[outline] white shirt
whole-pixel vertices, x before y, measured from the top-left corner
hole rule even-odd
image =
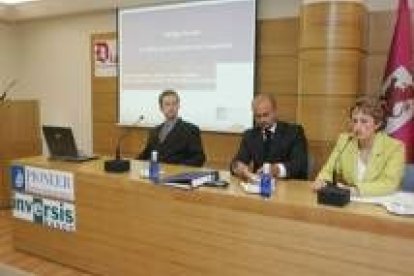
[[[360,153],[358,153],[357,164],[357,178],[358,182],[362,181],[363,178],[365,174],[367,167],[367,166],[363,161],[361,158]]]
[[[279,173],[279,177],[281,178],[285,178],[287,175],[287,173],[285,165],[282,163],[276,163],[277,167],[278,165]],[[277,127],[277,123],[274,123],[269,129],[272,134],[272,136],[275,132]],[[263,129],[262,131],[263,139],[265,139],[265,133]]]

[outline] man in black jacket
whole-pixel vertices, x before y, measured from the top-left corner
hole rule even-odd
[[[148,160],[150,157],[153,150],[158,151],[158,157],[160,162],[186,165],[197,166],[202,166],[205,161],[205,156],[202,145],[199,128],[195,125],[185,121],[178,117],[179,103],[180,100],[178,94],[172,90],[166,90],[159,95],[159,106],[162,113],[164,114],[165,120],[162,124],[157,126],[150,132],[145,149],[137,156],[137,159]]]
[[[273,176],[280,178],[307,179],[307,143],[302,126],[285,122],[278,121],[276,115],[276,103],[271,94],[259,94],[254,99],[252,105],[255,122],[255,127],[244,132],[239,150],[232,162],[231,167],[232,173],[247,180],[251,181],[256,178],[255,173],[260,172],[264,163],[270,163]]]

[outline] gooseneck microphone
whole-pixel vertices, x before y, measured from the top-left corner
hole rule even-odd
[[[338,165],[340,158],[347,147],[349,144],[351,140],[352,142],[353,137],[351,134],[347,139],[343,146],[336,157],[333,168],[332,177],[332,182],[328,182],[328,184],[335,186],[337,186],[338,181],[337,183],[338,177],[337,179],[338,171]]]
[[[110,172],[119,173],[126,172],[130,170],[130,161],[121,158],[121,144],[123,140],[131,134],[131,129],[128,129],[127,131],[118,138],[115,151],[115,159],[105,161],[104,164],[104,168],[106,172]],[[137,126],[143,121],[144,117],[143,115],[140,115],[137,121],[132,124],[131,127],[133,127]]]
[[[350,190],[345,188],[337,187],[338,181],[338,164],[341,156],[352,140],[354,136],[350,135],[347,139],[343,146],[336,157],[334,162],[332,176],[332,181],[328,182],[326,186],[323,187],[317,191],[317,202],[320,204],[342,207],[350,202]]]

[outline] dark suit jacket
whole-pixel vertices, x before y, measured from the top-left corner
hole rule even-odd
[[[279,121],[278,120],[277,126],[272,138],[269,155],[272,163],[281,163],[286,167],[287,178],[306,179],[307,175],[308,158],[307,155],[307,143],[302,126]],[[253,164],[253,170],[256,171],[263,165],[264,154],[263,143],[263,134],[259,128],[253,128],[244,132],[238,153],[234,158],[232,162],[240,161],[248,165]]]
[[[158,150],[159,162],[178,164],[197,166],[202,166],[205,161],[205,156],[202,145],[199,128],[192,124],[179,119],[178,119],[172,130],[168,134],[162,144],[159,140],[159,133],[163,124],[159,125],[152,130],[149,135],[145,149],[137,157],[137,159],[148,160],[153,150]]]

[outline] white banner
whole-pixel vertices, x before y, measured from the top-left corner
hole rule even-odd
[[[25,166],[25,191],[35,194],[54,198],[67,200],[70,201],[74,201],[74,177],[73,173],[69,172],[54,170],[40,168],[28,166]]]
[[[13,216],[16,218],[58,229],[66,231],[76,231],[76,220],[75,205],[71,203],[43,198],[17,192],[15,192],[13,196]]]

